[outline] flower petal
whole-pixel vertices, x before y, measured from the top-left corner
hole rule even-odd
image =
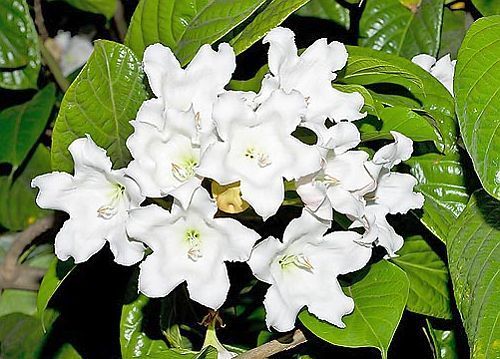
[[[129,211],[129,216],[126,223],[126,229],[129,236],[146,244],[156,252],[161,250],[162,246],[161,240],[164,236],[166,227],[174,221],[174,217],[169,212],[154,204],[133,209]]]
[[[432,56],[427,54],[421,54],[414,56],[411,60],[411,61],[419,66],[425,70],[425,71],[430,72],[430,70],[435,63],[436,63],[436,59]]]
[[[144,252],[145,248],[142,244],[138,242],[130,241],[127,236],[125,229],[123,225],[120,225],[110,231],[106,238],[109,242],[111,251],[114,255],[116,264],[117,263],[125,266],[129,266],[135,264],[144,258]]]
[[[225,159],[229,151],[229,145],[225,143],[219,142],[209,146],[202,156],[200,163],[196,170],[196,173],[203,177],[215,179],[219,184],[224,185],[236,182],[240,179],[235,174],[228,170],[225,163]]]
[[[379,178],[377,188],[375,194],[375,203],[384,205],[388,208],[391,214],[401,213],[403,214],[409,212],[407,210],[421,208],[424,203],[424,198],[422,194],[413,192],[413,188],[417,184],[417,180],[412,176],[408,174],[389,172],[384,174]]]
[[[252,270],[253,275],[258,279],[262,281],[270,284],[274,283],[270,270],[271,262],[283,248],[283,244],[277,239],[273,237],[268,237],[259,243],[253,248],[248,264]]]
[[[167,295],[181,283],[185,280],[182,273],[169,263],[165,261],[165,257],[166,257],[162,251],[156,251],[150,255],[140,264],[139,285],[139,290],[147,296],[151,298],[163,297]]]
[[[290,29],[281,27],[276,27],[265,36],[263,40],[263,44],[270,44],[268,55],[269,68],[272,74],[277,75],[280,71],[281,66],[286,63],[287,65],[292,64],[298,61],[297,50],[294,40],[295,34]]]
[[[255,184],[248,181],[241,181],[240,185],[242,198],[250,204],[255,211],[255,212],[266,220],[277,212],[283,201],[284,197],[284,188],[283,179],[281,178],[270,178],[266,186],[258,186]]]
[[[137,113],[136,118],[137,122],[147,123],[154,126],[161,131],[165,126],[165,120],[164,116],[165,110],[163,101],[160,99],[155,98],[148,100],[144,101]]]
[[[63,172],[52,172],[35,177],[31,183],[31,187],[38,187],[39,191],[35,201],[40,208],[60,210],[69,213],[74,206],[74,203],[70,200],[67,199],[75,185],[72,177],[70,174]]]
[[[396,165],[410,158],[413,151],[413,141],[407,137],[395,131],[390,131],[391,135],[395,138],[395,142],[384,146],[377,151],[374,155],[372,160],[374,164],[382,166],[386,168],[390,169]]]
[[[356,126],[349,122],[340,122],[329,128],[323,135],[325,137],[321,139],[319,143],[324,147],[329,148],[334,150],[335,154],[341,154],[355,147],[360,143],[361,139],[360,133]]]
[[[216,226],[227,233],[227,240],[224,247],[223,258],[224,261],[239,261],[243,262],[248,260],[254,244],[261,236],[253,230],[248,228],[236,220],[231,218],[216,218],[214,221]]]
[[[266,312],[266,324],[268,328],[272,327],[281,332],[291,331],[295,326],[296,318],[302,306],[296,303],[292,304],[285,300],[284,299],[279,291],[275,286],[271,286],[267,292],[264,301],[264,305]]]
[[[143,58],[144,70],[148,78],[149,84],[154,94],[159,98],[166,97],[164,91],[165,83],[168,77],[179,76],[182,70],[179,63],[170,48],[168,48],[158,43],[148,46],[145,50]]]
[[[304,208],[300,217],[294,219],[289,223],[284,232],[283,237],[283,243],[291,242],[303,237],[315,238],[319,238],[323,236],[330,226],[329,222],[320,221],[315,217],[311,213]]]
[[[278,129],[287,135],[295,131],[301,120],[301,118],[306,112],[306,103],[304,97],[298,91],[292,91],[288,94],[280,90],[276,90],[271,93],[269,97],[257,110],[257,116],[263,123],[273,121],[279,126]]]
[[[364,201],[361,197],[354,194],[346,190],[341,186],[334,185],[328,188],[327,193],[328,198],[332,207],[337,211],[343,214],[349,215],[355,218],[359,218],[363,216],[364,212]]]
[[[98,147],[88,134],[85,138],[80,138],[75,140],[69,145],[68,149],[72,156],[74,161],[74,176],[75,180],[90,175],[99,175],[100,172],[107,172],[111,171],[112,164],[104,149]]]
[[[190,297],[190,298],[203,305],[212,309],[217,310],[225,301],[229,290],[230,284],[226,266],[224,263],[213,265],[209,270],[203,271],[199,271],[194,275],[190,275],[187,279],[187,285]]]

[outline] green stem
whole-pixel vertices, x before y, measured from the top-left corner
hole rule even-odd
[[[41,37],[39,37],[39,45],[43,61],[48,68],[51,72],[56,82],[63,92],[66,92],[69,87],[70,83],[62,73],[60,68],[57,62],[53,57],[45,46]]]

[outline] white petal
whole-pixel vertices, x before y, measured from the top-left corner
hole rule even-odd
[[[145,243],[155,251],[159,251],[162,247],[161,239],[164,235],[165,229],[173,220],[173,216],[169,212],[154,204],[142,207],[130,210],[126,225],[127,232],[130,237]]]
[[[248,264],[252,270],[252,272],[256,278],[262,281],[270,284],[274,283],[270,270],[271,263],[282,249],[283,245],[279,240],[273,237],[268,237],[259,243],[253,248]]]
[[[303,177],[296,181],[296,192],[300,197],[302,201],[307,207],[313,211],[316,211],[321,205],[324,201],[326,196],[326,188],[324,184],[315,181],[316,173]]]
[[[55,241],[55,251],[56,255],[60,260],[64,261],[71,257],[74,258],[75,263],[81,263],[86,261],[93,255],[99,251],[106,243],[103,232],[102,223],[98,223],[97,215],[93,221],[89,218],[82,220],[82,218],[71,218],[64,223],[61,229],[56,236]]]
[[[175,199],[177,199],[183,208],[187,208],[190,204],[192,200],[194,194],[197,189],[201,187],[202,180],[199,176],[195,176],[179,186],[170,193]]]
[[[128,266],[135,264],[141,260],[144,255],[144,247],[141,243],[130,241],[127,236],[124,225],[119,225],[107,235],[106,239],[109,241],[111,251],[114,255],[116,263],[123,265]]]
[[[365,168],[365,164],[368,158],[368,154],[363,151],[356,151],[352,150],[339,155],[329,156],[324,172],[346,190],[353,191],[361,190],[372,184],[373,179]]]
[[[189,209],[190,212],[197,213],[200,217],[205,218],[212,219],[215,215],[218,209],[216,204],[214,200],[210,196],[208,192],[203,187],[199,187],[194,193]]]
[[[327,262],[330,257],[330,262],[335,274],[345,274],[356,271],[364,267],[370,259],[372,253],[372,249],[357,243],[361,239],[361,235],[355,232],[349,231],[338,231],[327,234],[324,238],[326,243],[322,246],[332,252],[325,257]]]
[[[184,281],[184,278],[179,270],[169,263],[165,261],[165,254],[160,251],[154,253],[150,255],[140,264],[139,285],[139,290],[147,296],[153,298],[166,296],[175,288]]]
[[[239,180],[236,175],[228,170],[225,164],[226,158],[229,151],[229,146],[225,143],[219,142],[213,144],[207,148],[202,157],[199,165],[196,170],[196,173],[203,177],[215,179],[219,184],[224,185],[236,182]]]
[[[297,127],[300,122],[301,118],[306,112],[306,103],[304,98],[298,91],[293,91],[288,94],[280,90],[276,90],[270,94],[269,98],[257,109],[257,117],[263,122],[269,123],[271,121],[275,121],[279,127],[279,130],[286,134],[292,133]]]
[[[296,317],[302,306],[296,304],[292,304],[285,300],[273,284],[267,291],[264,301],[264,305],[266,312],[266,324],[268,328],[272,327],[281,332],[291,331],[295,326]]]
[[[267,186],[258,186],[248,181],[241,181],[240,186],[242,198],[250,204],[255,211],[255,212],[266,220],[277,212],[283,201],[284,197],[284,186],[282,178],[276,178],[274,179],[269,179]]]
[[[216,218],[214,221],[218,229],[220,229],[227,233],[227,237],[228,239],[223,252],[223,260],[228,261],[246,261],[249,259],[252,248],[255,243],[261,236],[253,230],[248,228],[236,220],[229,218]]]
[[[315,173],[321,169],[323,163],[323,159],[320,152],[318,150],[317,146],[306,145],[294,137],[290,136],[284,140],[286,150],[293,160],[293,164],[285,167],[283,171],[283,176],[288,180],[298,180],[302,177]]]
[[[144,70],[148,78],[150,86],[154,94],[158,97],[165,97],[164,88],[167,77],[179,76],[179,73],[182,71],[180,65],[172,51],[168,48],[158,43],[148,46],[145,50],[143,59],[144,65]]]
[[[276,75],[279,73],[281,67],[284,63],[288,65],[297,61],[298,59],[296,46],[294,40],[295,35],[289,28],[277,27],[272,30],[264,37],[263,42],[265,44],[270,43],[268,59],[270,72]]]
[[[385,248],[389,256],[393,257],[398,250],[403,246],[404,241],[402,237],[396,233],[393,227],[387,222],[386,215],[389,211],[386,207],[379,205],[371,205],[366,207],[366,215],[369,225],[369,229],[364,237],[365,237],[364,242],[367,238],[372,242],[375,238],[379,239],[377,244]]]
[[[437,61],[434,66],[431,70],[431,74],[436,78],[446,87],[449,92],[453,95],[453,82],[455,66],[456,60],[452,62],[450,56],[451,55],[447,54]]]
[[[327,195],[332,207],[338,212],[358,218],[362,217],[364,210],[364,202],[362,198],[346,190],[340,186],[335,186],[335,185],[328,188]]]
[[[154,98],[149,100],[144,101],[137,113],[136,118],[138,122],[147,123],[155,126],[158,130],[162,130],[165,126],[165,121],[164,114],[165,110],[163,101],[160,99]]]
[[[244,97],[238,92],[230,91],[219,96],[218,100],[215,102],[213,110],[213,117],[216,124],[217,131],[222,140],[227,141],[229,137],[232,126],[251,126],[255,124],[257,120],[256,115],[252,108],[247,103]]]
[[[436,59],[433,57],[429,55],[425,54],[421,54],[414,56],[411,60],[411,61],[419,66],[425,70],[425,71],[430,72],[431,67],[436,63]]]
[[[112,164],[104,149],[97,146],[88,134],[86,138],[80,138],[75,140],[69,145],[68,149],[72,156],[74,161],[74,167],[75,179],[81,178],[82,176],[86,176],[97,171],[102,172],[107,172],[111,171]]]
[[[395,140],[395,142],[384,146],[375,153],[373,157],[373,163],[384,167],[389,169],[398,164],[410,158],[413,151],[413,141],[407,137],[395,131],[390,131]]]
[[[303,237],[318,238],[322,237],[325,232],[327,231],[331,224],[320,221],[304,208],[300,217],[294,219],[289,223],[284,232],[283,237],[283,243],[291,242],[298,239]]]
[[[375,193],[375,203],[381,204],[389,208],[391,214],[401,213],[403,214],[412,209],[422,208],[424,202],[424,198],[422,194],[413,192],[413,188],[417,184],[417,180],[412,176],[408,174],[389,172],[381,176],[378,181],[377,189]]]
[[[341,122],[329,128],[324,134],[325,138],[322,138],[320,143],[327,148],[334,149],[335,154],[341,154],[355,147],[360,143],[361,139],[360,133],[356,126],[349,122]]]
[[[38,206],[45,209],[52,209],[64,211],[69,213],[74,204],[69,199],[68,194],[71,194],[75,187],[73,177],[67,173],[63,172],[52,172],[35,177],[31,183],[31,187],[38,187],[39,191],[36,200]]]
[[[200,271],[194,275],[188,277],[187,281],[190,298],[207,307],[216,310],[225,302],[229,289],[230,284],[226,266],[225,264],[220,263],[213,266],[210,270]]]
[[[348,54],[345,45],[337,41],[333,41],[328,44],[326,38],[317,40],[305,50],[300,56],[300,60],[308,64],[315,65],[317,70],[318,66],[321,70],[326,69],[332,73],[341,69],[346,65]]]

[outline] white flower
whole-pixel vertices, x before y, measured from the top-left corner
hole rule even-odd
[[[160,44],[155,44],[146,48],[144,55],[144,70],[147,75],[151,89],[158,98],[143,102],[138,121],[151,122],[162,121],[175,128],[182,125],[178,119],[179,113],[190,113],[192,118],[189,122],[195,124],[203,141],[205,137],[210,138],[213,130],[212,117],[212,106],[218,95],[224,92],[224,87],[230,80],[236,65],[234,51],[227,43],[221,43],[217,52],[207,44],[202,46],[187,67],[184,70],[170,49]]]
[[[149,297],[162,297],[167,295],[177,286],[186,280],[190,298],[214,310],[219,308],[225,301],[230,285],[226,267],[224,261],[247,261],[253,245],[259,237],[257,233],[247,228],[235,220],[227,218],[213,218],[217,211],[217,207],[204,189],[200,188],[195,193],[189,207],[185,211],[175,200],[170,213],[156,205],[151,205],[130,211],[130,218],[127,225],[127,231],[131,237],[147,244],[153,251],[140,266],[139,290]]]
[[[154,126],[147,123],[132,121],[135,131],[127,140],[127,145],[134,159],[127,168],[127,174],[136,180],[140,187],[143,195],[150,197],[162,197],[170,195],[179,200],[184,208],[188,206],[194,192],[201,184],[202,178],[195,174],[195,169],[200,159],[200,147],[192,144],[190,138],[180,134],[173,135],[168,132],[160,131]]]
[[[387,145],[378,150],[375,154],[372,161],[366,164],[366,166],[376,182],[376,187],[365,195],[366,204],[364,216],[350,216],[354,221],[352,227],[359,227],[364,226],[367,230],[363,237],[363,242],[371,243],[378,239],[378,244],[384,247],[387,251],[389,256],[394,256],[396,251],[403,246],[403,238],[396,233],[386,219],[386,214],[405,214],[411,209],[422,208],[424,201],[422,193],[413,193],[413,188],[417,184],[417,180],[409,174],[391,172],[392,167],[409,158],[413,150],[411,139],[395,131],[390,131],[396,142]]]
[[[374,181],[370,174],[365,167],[368,157],[367,152],[348,150],[354,147],[360,142],[359,133],[353,123],[341,122],[328,129],[332,134],[329,143],[332,150],[327,152],[321,171],[304,177],[297,181],[297,192],[308,209],[321,219],[332,220],[332,208],[341,213],[350,215],[356,218],[363,216],[365,202],[363,195],[373,187]]]
[[[283,177],[290,181],[320,170],[321,162],[321,155],[315,147],[304,144],[290,135],[296,128],[305,109],[305,99],[296,91],[286,94],[280,90],[276,90],[255,110],[244,97],[237,93],[228,93],[222,96],[214,106],[214,118],[221,141],[212,144],[203,155],[196,173],[216,180],[221,186],[239,181],[243,200],[247,201],[259,215],[266,219],[277,212],[284,198],[284,190]]]
[[[453,96],[453,80],[456,60],[451,61],[450,54],[444,56],[438,60],[431,56],[426,54],[421,54],[413,57],[412,62],[416,64],[428,72],[442,83]]]
[[[271,285],[265,297],[264,304],[266,311],[266,323],[268,327],[273,327],[279,331],[288,331],[293,329],[296,317],[300,310],[305,306],[314,315],[339,327],[346,327],[342,321],[343,316],[352,312],[354,308],[354,303],[352,299],[344,294],[336,278],[339,275],[355,271],[365,266],[371,255],[371,249],[355,243],[361,236],[354,232],[335,232],[324,235],[329,226],[319,221],[305,209],[300,217],[291,221],[284,233],[282,242],[272,237],[267,238],[256,246],[252,252],[249,264],[254,274],[258,279]]]
[[[59,61],[59,65],[64,76],[68,76],[69,75],[84,65],[93,51],[93,46],[91,41],[87,37],[80,35],[71,36],[71,32],[59,31],[54,40],[58,48],[57,55]]]
[[[128,216],[128,210],[139,206],[144,199],[136,183],[124,175],[124,170],[112,170],[112,164],[105,151],[97,146],[89,136],[75,140],[68,148],[74,160],[74,175],[62,172],[54,172],[36,177],[32,181],[32,186],[40,189],[36,201],[40,207],[64,211],[68,213],[70,217],[65,223],[55,239],[55,252],[59,259],[66,260],[70,257],[74,258],[76,263],[84,262],[97,252],[108,242],[118,264],[131,265],[141,260],[143,256],[144,248],[142,244],[129,241],[125,228],[125,222]]]
[[[260,97],[266,98],[270,90],[280,88],[288,93],[293,90],[299,91],[307,100],[307,111],[305,115],[305,126],[309,127],[320,135],[326,128],[324,124],[327,118],[337,122],[344,120],[353,121],[362,118],[367,114],[359,113],[365,101],[359,93],[344,93],[333,88],[331,83],[336,77],[335,71],[341,70],[345,66],[347,59],[347,52],[344,45],[335,41],[328,44],[325,38],[319,39],[310,46],[298,57],[293,33],[290,29],[278,27],[270,31],[262,42],[270,44],[269,53],[269,67],[271,74],[264,79]]]

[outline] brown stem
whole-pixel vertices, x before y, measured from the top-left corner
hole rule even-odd
[[[45,26],[43,14],[41,4],[41,0],[34,0],[34,1],[35,23],[39,33],[43,40],[44,42],[49,36],[48,32]]]
[[[279,353],[283,351],[289,350],[297,346],[306,342],[307,340],[301,330],[298,329],[289,335],[277,340],[273,340],[260,346],[246,352],[237,356],[238,359],[261,359],[270,357],[272,355]]]
[[[43,39],[39,36],[39,44],[40,50],[43,60],[45,64],[49,69],[53,76],[56,82],[63,92],[66,92],[69,87],[70,83],[63,74],[57,62],[53,57],[46,47],[45,47]]]
[[[114,16],[114,20],[118,35],[122,43],[124,40],[128,29],[124,14],[124,8],[122,2],[118,0],[116,6],[116,10]]]

